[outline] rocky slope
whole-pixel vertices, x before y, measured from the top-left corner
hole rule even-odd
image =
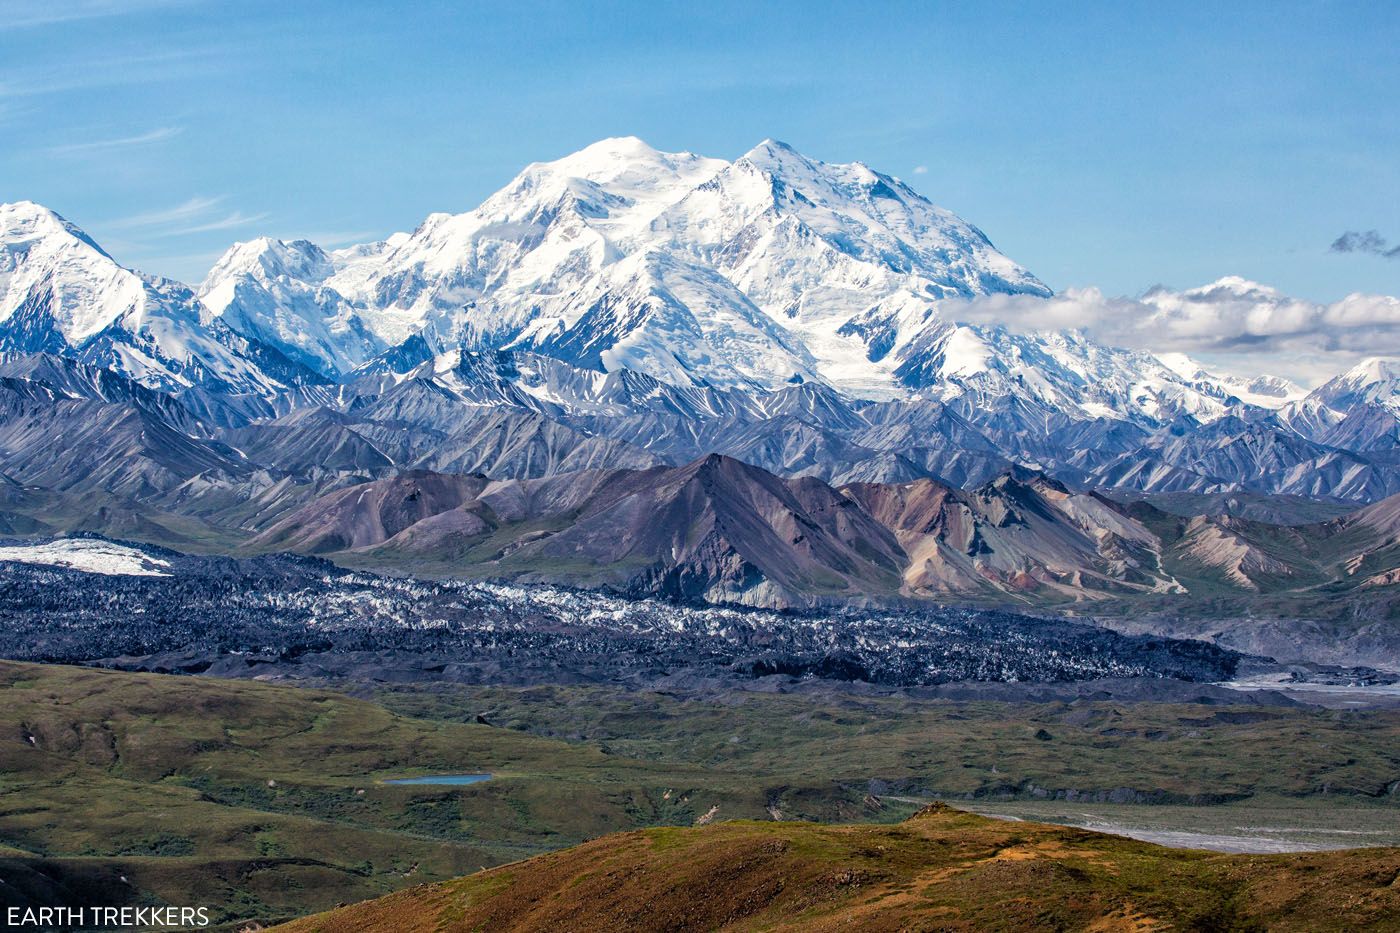
[[[1123,505],[1095,494],[1076,493],[1039,474],[1006,474],[966,491],[925,479],[901,483],[856,483],[836,488],[812,477],[786,480],[733,459],[710,455],[682,467],[644,470],[591,470],[538,479],[497,481],[417,472],[336,491],[284,515],[246,546],[253,551],[289,550],[326,555],[360,566],[411,569],[415,572],[619,588],[632,594],[777,607],[914,597],[1052,604],[1138,597],[1191,599],[1220,593],[1277,594],[1333,583],[1344,588],[1388,586],[1400,549],[1389,523],[1400,496],[1342,518],[1309,525],[1276,525],[1226,514],[1177,516],[1143,502]]]
[[[735,460],[712,455],[683,467],[635,471],[588,471],[539,480],[495,482],[418,473],[339,491],[287,516],[248,544],[254,550],[294,550],[306,553],[356,552],[355,560],[432,570],[615,587],[628,591],[688,600],[787,606],[897,594],[902,554],[891,533],[831,487],[814,479],[785,480]]]
[[[369,374],[286,414],[226,429],[203,420],[206,398],[160,392],[97,367],[58,356],[33,355],[0,364],[0,524],[22,535],[87,531],[196,549],[227,549],[256,536],[256,549],[288,548],[402,570],[614,586],[630,592],[770,605],[911,597],[1048,603],[1121,597],[1194,598],[1214,593],[1282,594],[1334,583],[1346,589],[1389,593],[1400,552],[1384,520],[1389,500],[1351,517],[1317,522],[1331,511],[1300,498],[1178,497],[1164,511],[1144,501],[1121,504],[1017,466],[966,420],[937,402],[855,404],[829,389],[807,385],[766,394],[674,388],[637,374],[588,374],[540,356],[459,354],[427,361],[407,377]],[[418,482],[438,484],[434,490],[405,491]],[[934,466],[960,481],[933,479]],[[1259,448],[1241,442],[1256,466]]]

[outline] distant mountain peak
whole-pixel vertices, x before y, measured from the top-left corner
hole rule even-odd
[[[76,240],[110,260],[110,255],[81,229],[50,208],[29,200],[0,204],[0,242],[11,243],[53,235],[66,236]]]
[[[1346,372],[1340,378],[1358,385],[1365,385],[1381,382],[1400,381],[1400,358],[1371,357],[1362,361]]]
[[[136,272],[119,264],[81,229],[47,208],[29,201],[0,205],[0,352],[19,354],[38,352],[62,353],[113,370],[154,388],[181,389],[216,383],[232,391],[271,394],[286,384],[251,357],[261,352],[269,361],[279,356],[275,349],[255,348],[208,315],[191,289],[181,283]]]
[[[1400,358],[1386,357],[1370,357],[1318,387],[1310,396],[1335,411],[1341,412],[1359,405],[1368,404],[1389,408],[1400,415]]]
[[[288,352],[326,373],[359,363],[416,333],[430,334],[438,346],[530,348],[593,368],[639,370],[677,384],[776,387],[798,380],[824,382],[855,393],[897,394],[900,350],[937,322],[934,308],[939,298],[998,292],[1050,294],[1044,284],[997,252],[980,231],[863,164],[837,165],[812,160],[783,143],[768,139],[732,163],[686,153],[663,153],[634,136],[605,139],[554,161],[533,163],[474,211],[431,215],[414,232],[377,245],[337,251],[295,270],[282,254],[296,244],[263,243],[257,268],[225,258],[202,290],[213,309],[241,329],[292,344]],[[292,340],[317,315],[348,333],[351,318],[379,344],[349,361],[347,348],[325,340]]]

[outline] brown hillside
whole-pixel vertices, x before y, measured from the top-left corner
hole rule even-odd
[[[1225,855],[1168,848],[1071,828],[993,820],[936,805],[895,826],[837,826],[739,821],[696,828],[653,829],[612,835],[575,847],[437,885],[426,885],[287,924],[288,933],[349,933],[353,931],[568,931],[861,930],[1400,930],[1400,849],[1377,849],[1278,856]]]

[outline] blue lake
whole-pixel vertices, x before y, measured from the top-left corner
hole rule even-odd
[[[384,783],[395,785],[465,785],[479,783],[490,779],[491,775],[486,773],[474,774],[435,775],[411,778],[385,780]]]

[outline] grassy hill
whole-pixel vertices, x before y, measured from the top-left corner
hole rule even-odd
[[[216,920],[285,918],[570,845],[620,828],[690,822],[711,805],[737,816],[764,817],[768,799],[760,783],[721,770],[653,763],[608,754],[593,745],[567,743],[485,725],[414,719],[341,694],[251,683],[0,662],[0,879],[0,904],[200,903],[216,906]],[[825,785],[807,793],[808,811],[818,819],[860,818],[860,794]],[[383,779],[423,774],[484,772],[493,780],[467,788],[388,785]]]
[[[1246,809],[1266,800],[1288,812],[1269,825],[1295,825],[1303,809],[1320,824],[1396,832],[1400,711],[1347,711],[1096,700],[1013,703],[921,700],[910,697],[729,692],[695,696],[597,687],[380,687],[369,701],[334,692],[249,682],[0,661],[0,904],[207,904],[218,921],[286,919],[558,850],[620,831],[731,820],[773,820],[772,830],[738,821],[753,833],[819,833],[792,823],[894,823],[931,795],[1052,802],[1059,795],[1087,808],[1092,800],[1215,803],[1221,826],[1264,825]],[[389,777],[485,771],[492,780],[463,787],[390,785]],[[867,829],[832,829],[834,840]],[[1170,819],[1171,807],[1139,807]]]
[[[938,805],[896,826],[830,826],[742,821],[696,828],[643,830],[607,836],[575,848],[296,921],[280,929],[290,933],[571,930],[588,931],[893,930],[1388,930],[1400,927],[1400,848],[1280,856],[1231,856],[1172,849],[1082,830],[988,819]]]

